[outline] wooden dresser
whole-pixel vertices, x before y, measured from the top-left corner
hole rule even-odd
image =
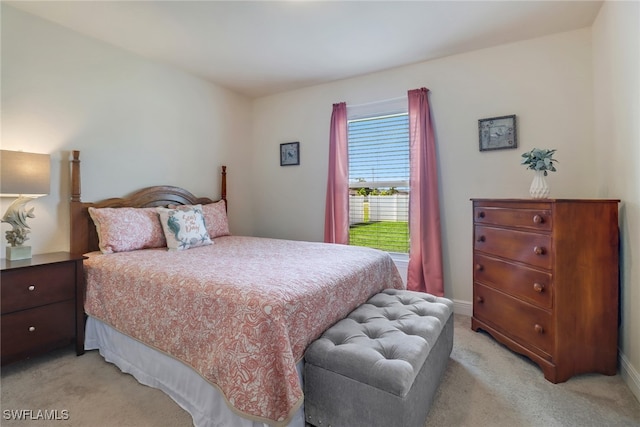
[[[472,199],[474,228],[473,257],[473,307],[472,330],[482,329],[512,350],[528,357],[540,366],[546,379],[554,383],[563,382],[578,374],[591,372],[613,375],[617,372],[618,317],[618,200],[504,199]]]
[[[77,355],[84,354],[84,286],[83,257],[71,255],[65,252],[35,255],[30,259],[12,261],[1,259],[1,361],[2,365],[46,352],[52,349],[74,343]]]

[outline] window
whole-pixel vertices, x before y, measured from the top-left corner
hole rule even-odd
[[[405,112],[390,114],[379,114],[348,120],[349,184],[349,241],[351,245],[365,246],[395,253],[409,253],[408,209],[409,205],[409,130],[408,115],[404,106]]]

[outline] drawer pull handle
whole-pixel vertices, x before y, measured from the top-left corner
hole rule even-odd
[[[482,296],[478,296],[476,299],[477,302],[481,304],[484,303],[484,298]]]
[[[478,236],[477,241],[480,242],[485,242],[486,239],[484,235],[480,235],[482,236]]]
[[[541,325],[537,324],[535,324],[534,327],[535,332],[539,334],[543,334],[544,333],[544,329]]]
[[[478,271],[482,271],[484,270],[484,266],[481,264],[476,264],[475,269]]]
[[[485,218],[485,212],[481,211],[478,214],[478,218]]]
[[[536,224],[540,224],[544,222],[544,218],[542,216],[538,215],[534,215],[533,220],[534,223]]]
[[[536,255],[544,255],[546,252],[545,248],[543,247],[535,246],[533,250]]]
[[[542,293],[544,289],[544,285],[543,285],[539,283],[534,283],[533,286],[534,291],[540,293]]]
[[[31,326],[28,328],[29,332],[33,332],[37,329],[33,326]]]
[[[33,291],[35,290],[35,286],[34,285],[30,285],[28,288],[29,291]]]

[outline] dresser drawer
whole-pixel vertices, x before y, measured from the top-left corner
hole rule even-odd
[[[534,230],[548,231],[552,229],[552,217],[549,205],[549,209],[518,209],[487,207],[474,207],[474,221],[479,224],[496,225],[507,227],[526,228]]]
[[[481,226],[476,226],[474,234],[474,249],[480,251],[539,267],[546,269],[550,269],[552,265],[552,259],[551,254],[552,246],[552,240],[550,235],[537,233],[513,230]]]
[[[480,284],[475,283],[474,288],[474,300],[473,309],[474,317],[489,324],[493,324],[496,329],[520,343],[524,346],[550,360],[553,352],[554,332],[551,313]]]
[[[1,315],[1,331],[2,363],[18,358],[35,350],[52,348],[66,342],[70,343],[74,341],[76,324],[75,313],[75,301],[72,300],[9,314]]]
[[[480,282],[502,291],[518,298],[523,299],[537,306],[548,309],[552,308],[553,299],[552,274],[508,262],[476,253],[474,256],[474,282]]]
[[[2,314],[75,298],[75,263],[56,263],[55,264],[43,265],[27,268],[15,269],[2,271],[1,282],[1,310]]]

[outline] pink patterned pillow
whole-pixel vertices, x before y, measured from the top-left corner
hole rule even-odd
[[[231,234],[229,230],[227,213],[226,208],[226,204],[224,200],[219,201],[203,205],[179,205],[171,204],[166,207],[170,209],[187,210],[193,208],[193,206],[198,206],[202,211],[207,232],[211,239],[222,236],[226,236]]]
[[[96,208],[90,207],[88,211],[96,226],[99,239],[99,249],[105,254],[117,252],[123,252],[147,248],[166,247],[166,241],[156,208]]]
[[[221,199],[220,201],[213,203],[203,205],[202,208],[206,228],[211,238],[230,235],[225,201]]]

